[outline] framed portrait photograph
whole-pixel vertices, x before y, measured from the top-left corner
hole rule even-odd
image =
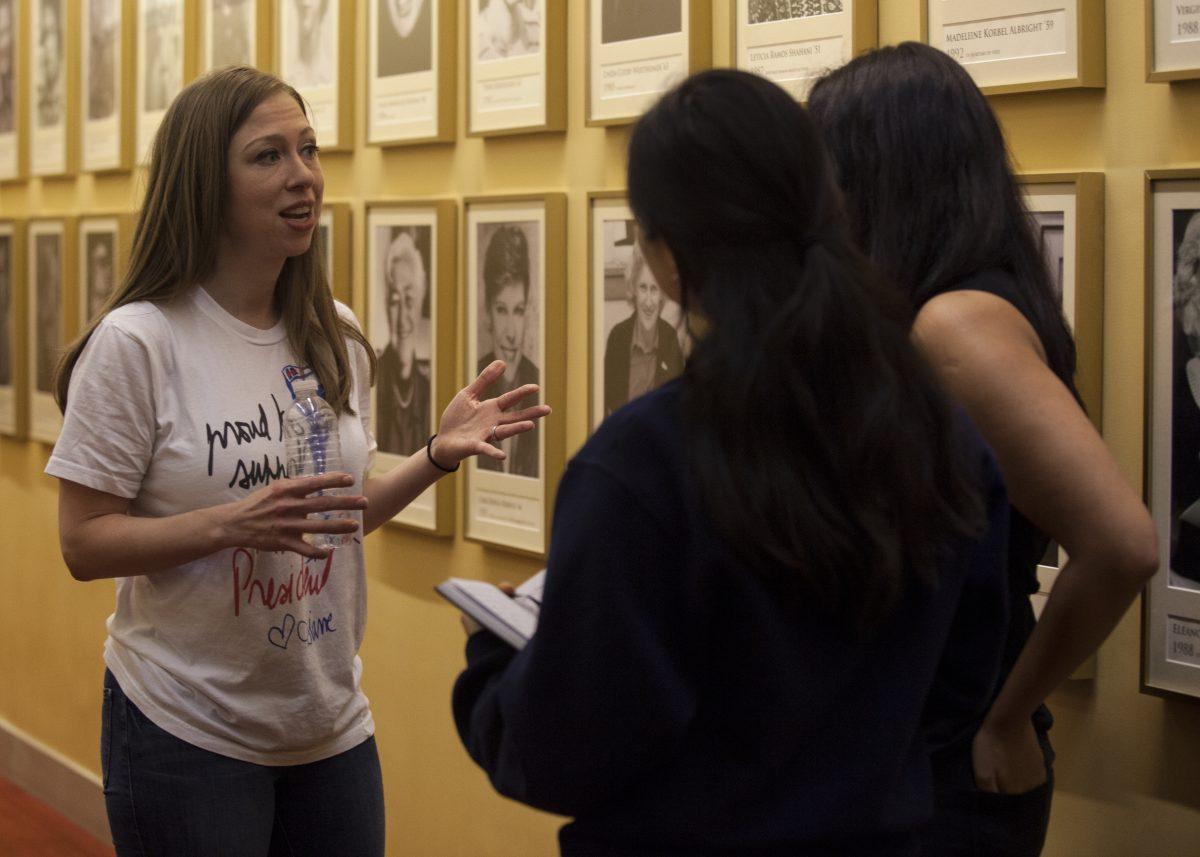
[[[134,67],[135,7],[133,0],[84,0],[80,24],[81,57],[79,90],[81,102],[79,127],[81,170],[96,172],[130,169],[133,163],[134,113],[130,106],[136,100],[136,78],[131,72]]]
[[[1099,87],[1105,86],[1105,33],[1103,0],[921,0],[922,39],[962,63],[985,95],[1048,89]]]
[[[1054,289],[1075,340],[1077,365],[1076,384],[1090,419],[1100,431],[1102,414],[1103,255],[1104,207],[1103,173],[1053,173],[1019,175],[1032,231],[1042,253]],[[1067,555],[1052,539],[1038,567],[1039,591],[1031,597],[1035,615],[1040,615]],[[1095,659],[1093,655],[1073,673],[1072,678],[1090,678],[1095,676]]]
[[[468,79],[467,134],[477,136],[565,130],[566,110],[566,4],[549,0],[467,0],[468,19],[467,28]]]
[[[77,329],[82,330],[89,323],[100,315],[124,274],[128,261],[129,243],[132,239],[133,216],[128,214],[90,215],[78,219],[76,256],[77,262]]]
[[[355,32],[354,0],[274,0],[275,54],[278,75],[294,87],[308,103],[311,111],[310,119],[322,148],[327,151],[348,151],[353,149],[353,124]]]
[[[364,0],[368,5],[368,57],[367,140],[368,144],[391,145],[454,141],[455,136],[455,64],[458,4],[455,0]]]
[[[24,388],[21,377],[21,345],[22,335],[20,290],[19,285],[23,280],[23,261],[24,249],[22,225],[15,220],[0,221],[0,435],[20,436],[22,407],[20,391]]]
[[[198,0],[199,27],[201,43],[199,69],[200,73],[228,66],[242,65],[260,68],[268,68],[267,56],[271,48],[270,25],[270,6],[268,0]]]
[[[465,382],[470,380],[497,358],[506,362],[505,374],[485,394],[491,398],[529,382],[541,387],[537,400],[526,399],[518,408],[545,402],[561,413],[565,394],[566,336],[565,298],[566,204],[563,193],[529,196],[468,198],[465,202],[464,240],[466,312]],[[534,430],[499,442],[507,457],[502,461],[476,455],[466,460],[465,537],[475,541],[537,555],[546,551],[554,492],[565,461],[565,436],[562,419],[537,425]]]
[[[426,442],[436,431],[442,409],[457,392],[456,353],[457,306],[456,203],[444,201],[368,203],[366,243],[367,262],[365,331],[378,359],[372,406],[372,423],[377,446],[375,472],[386,472],[411,455],[423,455]],[[391,520],[395,523],[438,535],[453,533],[455,479],[440,479]]]
[[[1143,593],[1142,690],[1150,693],[1200,696],[1200,356],[1200,169],[1148,172],[1146,182],[1147,271],[1146,275],[1147,371],[1146,385],[1146,494],[1159,537],[1160,567]]]
[[[30,175],[44,177],[66,175],[70,170],[68,125],[71,114],[68,96],[69,85],[67,67],[67,19],[68,5],[65,0],[33,0],[30,4],[29,39],[31,72],[29,76],[30,122]]]
[[[139,0],[137,24],[136,133],[136,155],[138,163],[146,163],[155,134],[168,106],[182,88],[186,70],[185,13],[184,0]]]
[[[622,192],[594,192],[589,195],[589,338],[590,342],[589,425],[594,428],[619,407],[679,375],[692,345],[688,325],[680,305],[666,296],[657,283],[637,244],[637,226]]]
[[[587,48],[586,125],[606,125],[632,122],[664,92],[689,74],[711,66],[711,4],[705,0],[588,0]]]
[[[20,47],[21,3],[17,0],[0,0],[0,182],[23,179],[24,154],[20,132],[21,120],[19,105],[22,79],[20,75],[21,64]]]
[[[351,302],[352,253],[351,238],[351,206],[345,202],[323,201],[316,237],[321,246],[321,252],[327,278],[334,298],[349,306]]]
[[[1200,78],[1200,3],[1175,0],[1144,0],[1146,13],[1146,69],[1148,82],[1160,82]]]
[[[74,325],[70,323],[70,311],[74,305],[69,281],[74,270],[74,221],[68,218],[29,221],[27,230],[26,265],[27,279],[26,313],[27,317],[27,381],[29,392],[29,438],[51,444],[56,441],[62,425],[61,415],[55,402],[53,380],[57,363]]]
[[[733,64],[737,67],[766,77],[786,89],[799,101],[804,101],[814,81],[826,72],[844,64],[857,54],[876,46],[878,42],[877,0],[733,0]]]

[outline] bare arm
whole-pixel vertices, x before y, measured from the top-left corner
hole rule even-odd
[[[913,339],[949,391],[961,402],[996,453],[1013,505],[1037,527],[1055,539],[1068,554],[1043,613],[979,732],[973,748],[977,783],[990,791],[1021,792],[1039,784],[1046,775],[1029,720],[1036,707],[1104,641],[1158,565],[1157,540],[1149,514],[1118,468],[1100,436],[1067,389],[1046,365],[1040,342],[1025,318],[1008,301],[984,292],[962,291],[943,294],[924,305],[914,323]]]
[[[484,455],[502,461],[506,454],[490,441],[499,441],[533,429],[535,421],[551,413],[547,405],[538,405],[510,412],[522,399],[538,392],[538,385],[528,384],[492,399],[481,398],[504,371],[505,362],[497,360],[484,369],[472,383],[458,393],[443,412],[433,447],[428,452],[423,448],[383,475],[367,478],[363,491],[369,501],[363,520],[364,535],[373,531],[404,508],[446,472],[429,462],[429,454],[444,468],[454,468],[470,455]]]
[[[130,500],[64,479],[60,480],[59,503],[60,546],[69,571],[78,580],[90,580],[148,574],[185,564],[229,547],[239,546],[269,550],[290,550],[308,557],[323,557],[329,552],[304,542],[303,533],[348,533],[357,530],[357,521],[341,519],[307,519],[309,513],[339,509],[362,509],[367,501],[361,496],[306,496],[322,489],[352,485],[354,480],[347,474],[329,474],[321,476],[275,482],[239,501],[160,518],[130,516]]]

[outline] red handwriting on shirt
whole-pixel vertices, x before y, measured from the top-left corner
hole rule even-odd
[[[234,603],[234,616],[239,616],[243,605],[248,608],[258,603],[270,610],[279,605],[301,602],[307,597],[319,594],[327,584],[331,569],[332,553],[327,557],[318,571],[313,571],[304,557],[296,555],[300,565],[299,570],[289,573],[286,578],[281,580],[271,577],[263,580],[256,577],[254,552],[244,548],[237,548],[234,552],[232,562],[232,576]]]

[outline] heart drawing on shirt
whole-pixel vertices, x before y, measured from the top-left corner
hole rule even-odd
[[[296,621],[294,616],[289,613],[284,616],[281,626],[273,626],[268,629],[268,639],[271,644],[282,649],[286,649],[291,637],[295,630]]]

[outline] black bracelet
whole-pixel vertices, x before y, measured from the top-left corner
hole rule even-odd
[[[435,460],[432,454],[432,444],[437,435],[436,433],[431,436],[427,442],[426,447],[427,456],[430,463],[438,469],[449,474],[455,472],[459,469],[461,462],[452,468],[448,468],[442,465]]]

